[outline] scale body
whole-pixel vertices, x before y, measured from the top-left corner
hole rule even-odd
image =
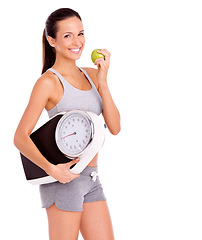
[[[70,171],[73,173],[78,174],[84,170],[84,169],[90,162],[98,152],[102,146],[104,142],[105,136],[105,126],[104,122],[102,118],[96,114],[91,112],[78,110],[73,110],[66,113],[60,113],[51,118],[51,119],[38,129],[31,134],[30,137],[37,147],[43,156],[51,163],[55,165],[72,161],[73,158],[79,157],[80,161],[76,164],[71,167]],[[84,116],[88,118],[91,130],[91,134],[88,139],[88,142],[85,147],[82,151],[74,153],[74,152],[67,156],[65,149],[60,148],[62,144],[58,137],[65,120],[69,118],[74,115],[79,116]],[[26,178],[29,183],[36,185],[41,184],[45,184],[57,181],[57,180],[50,176],[42,169],[35,164],[25,156],[21,152],[20,154]],[[79,133],[79,129],[75,130]]]

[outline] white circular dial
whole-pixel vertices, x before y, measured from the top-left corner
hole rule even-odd
[[[91,122],[88,117],[84,114],[77,113],[73,113],[69,115],[68,114],[63,116],[61,120],[60,122],[59,120],[56,130],[56,142],[58,146],[59,149],[66,155],[70,157],[75,157],[79,155],[87,146],[91,140],[92,134],[92,129]]]

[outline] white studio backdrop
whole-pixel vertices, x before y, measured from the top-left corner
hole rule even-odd
[[[202,18],[200,1],[193,0],[185,1],[180,0],[162,1],[158,0],[126,1],[111,2],[104,0],[100,2],[94,1],[28,1],[8,1],[1,4],[1,81],[0,95],[1,100],[1,217],[3,222],[1,234],[5,240],[18,238],[22,240],[48,239],[48,229],[45,209],[41,209],[40,198],[37,187],[31,185],[26,182],[20,160],[19,153],[13,144],[13,136],[19,121],[28,102],[33,85],[40,76],[42,61],[41,39],[46,19],[51,12],[62,7],[69,7],[79,12],[83,20],[86,38],[86,46],[82,57],[77,64],[82,67],[94,67],[89,56],[94,48],[107,48],[112,54],[108,80],[112,95],[121,113],[122,125],[121,133],[117,136],[113,136],[108,133],[105,144],[100,153],[99,168],[101,180],[107,197],[113,223],[116,240],[130,239],[135,240],[202,240],[202,217],[201,169],[202,119],[201,107],[202,99],[201,67],[202,61]],[[36,128],[48,120],[48,114],[44,110]]]

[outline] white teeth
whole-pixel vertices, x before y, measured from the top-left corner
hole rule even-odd
[[[77,52],[81,49],[79,48],[75,49],[69,49],[74,52]]]

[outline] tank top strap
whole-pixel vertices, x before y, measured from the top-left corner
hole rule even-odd
[[[90,77],[85,70],[79,67],[79,68],[84,74],[88,80],[91,84],[93,89],[97,90],[97,89],[94,83]]]
[[[51,70],[50,71],[52,72],[58,77],[62,84],[65,90],[65,83],[66,81],[62,75],[58,73],[55,69],[51,68],[50,67],[47,71]]]

